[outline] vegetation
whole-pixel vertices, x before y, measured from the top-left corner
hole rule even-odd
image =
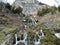
[[[5,35],[4,33],[0,32],[0,41],[4,39]]]
[[[15,18],[10,17],[10,15],[9,16],[7,15],[7,17],[6,16],[0,16],[0,40],[4,39],[5,36],[7,36],[5,34],[13,33],[13,32],[17,32],[17,28],[19,28],[20,24],[25,26],[28,23],[32,22],[32,20],[30,19],[30,17],[27,16],[27,17],[25,17],[23,16],[21,17],[21,19],[25,18],[26,21],[25,21],[21,23],[21,21],[20,21],[20,15],[19,18],[17,18],[15,17]],[[60,40],[56,38],[51,32],[51,29],[55,27],[56,28],[56,27],[60,27],[60,20],[56,21],[54,25],[49,27],[45,27],[43,25],[40,25],[41,23],[39,22],[40,20],[38,22],[39,23],[37,27],[35,27],[35,29],[29,28],[26,29],[27,32],[30,40],[32,41],[34,39],[35,33],[40,30],[40,27],[43,27],[43,31],[45,35],[45,38],[41,40],[42,43],[41,43],[42,45],[60,45]],[[39,9],[38,14],[37,14],[38,16],[44,16],[45,14],[50,13],[54,14],[55,13],[55,9],[57,9],[55,7],[52,7],[52,8],[47,8],[47,7],[43,9],[41,11]],[[11,5],[7,3],[5,6],[5,8],[6,8],[12,11],[12,13],[16,14],[16,13],[19,14],[22,13],[22,11],[23,9],[21,7],[19,7],[15,9],[15,7],[13,7],[11,8]],[[60,13],[60,7],[58,7],[58,9]],[[42,17],[43,19],[42,19],[42,23],[45,18]],[[15,21],[17,22],[19,22],[19,24],[15,23]],[[44,5],[44,4],[40,3],[41,5]],[[11,19],[13,19],[12,21]],[[16,21],[19,20],[19,21]],[[1,7],[0,8],[1,9]],[[15,21],[14,20],[15,19]],[[16,19],[18,19],[16,20]],[[27,27],[29,27],[27,26]],[[23,27],[23,28],[25,28]],[[25,33],[23,32],[23,33]],[[1,5],[2,6],[2,5]],[[13,17],[14,17],[14,16]],[[23,18],[22,18],[23,17]],[[52,18],[52,17],[51,17]],[[33,26],[32,26],[33,27]],[[22,32],[21,32],[22,33]],[[22,37],[23,37],[23,36]]]
[[[58,10],[60,13],[60,6],[58,6]]]
[[[59,27],[60,27],[60,20],[58,20],[56,21],[54,26],[56,27],[54,28]]]
[[[37,14],[37,15],[42,16],[52,11],[51,10],[50,8],[43,8],[40,12],[40,9]]]
[[[8,33],[12,33],[16,31],[17,30],[17,26],[11,19],[4,15],[5,16],[1,15],[0,16],[0,43],[2,39],[3,40],[5,37],[6,35],[7,37]]]
[[[58,45],[56,44],[60,45],[59,41],[60,42],[60,40],[59,40],[52,34],[51,33],[50,29],[48,28],[44,28],[43,31],[45,34],[45,38],[41,40],[42,44],[43,45]]]
[[[10,27],[4,27],[6,28],[2,31],[6,33],[11,33],[17,30],[17,26],[11,26],[13,27],[8,28]]]
[[[60,20],[57,20],[56,23],[60,24]]]
[[[60,39],[56,39],[56,43],[55,41],[56,45],[60,45]]]
[[[18,13],[18,14],[22,13],[22,10],[24,10],[20,7],[19,7],[15,9],[15,7],[12,7],[12,13]]]
[[[8,2],[5,6],[5,8],[9,9],[10,10],[11,10],[11,6],[12,7]]]
[[[51,14],[55,14],[57,10],[58,9],[54,6],[52,7],[51,8]]]
[[[56,7],[46,8],[48,7],[44,8],[43,9],[38,11],[37,15],[40,16],[44,16],[44,15],[49,13],[54,14],[56,13],[57,8]]]
[[[43,3],[39,2],[39,5],[46,5]]]

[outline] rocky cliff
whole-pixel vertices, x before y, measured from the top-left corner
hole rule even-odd
[[[38,4],[39,2],[36,0],[18,0],[14,2],[13,5],[14,6],[17,8],[18,7],[22,7],[23,9],[22,13],[26,15],[37,14],[37,11],[43,7]]]

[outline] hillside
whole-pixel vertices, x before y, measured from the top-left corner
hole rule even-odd
[[[36,0],[28,0],[30,1],[26,0],[21,1],[23,0],[18,0],[14,2],[12,6],[18,8],[18,7],[22,7],[23,9],[22,13],[26,15],[38,14],[37,13],[38,10],[43,8],[44,7],[38,4],[40,3]]]
[[[16,42],[16,38],[15,40],[17,34],[17,38],[18,42],[21,38],[22,41],[24,39],[24,35],[26,39],[26,36],[28,37],[27,38],[25,41],[27,41],[28,45],[30,45],[28,44],[34,45],[35,42],[34,41],[36,40],[40,42],[39,45],[58,45],[56,44],[60,45],[60,38],[59,40],[60,37],[58,38],[55,34],[59,32],[57,30],[59,29],[60,31],[59,27],[60,29],[60,11],[59,13],[60,9],[59,11],[60,7],[59,8],[53,7],[51,7],[45,4],[40,5],[38,5],[42,3],[40,3],[35,0],[36,1],[32,0],[27,1],[29,0],[24,1],[26,0],[21,1],[23,0],[18,0],[16,1],[15,2],[12,6],[7,3],[8,4],[2,3],[1,2],[0,9],[0,45],[14,45]],[[42,33],[45,35],[40,39],[39,35],[40,36],[42,36]],[[18,7],[19,5],[19,8],[14,7],[13,9],[13,6],[17,6]],[[16,44],[19,45],[24,45],[22,44],[18,43],[20,44]],[[26,35],[25,36],[26,32],[28,34]],[[37,11],[36,13],[35,15],[35,11]],[[55,29],[57,29],[56,31],[55,33]],[[4,8],[1,8],[2,7]],[[23,12],[25,13],[22,13]],[[37,40],[38,39],[40,40]]]

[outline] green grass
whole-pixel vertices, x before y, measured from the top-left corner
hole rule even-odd
[[[3,25],[0,25],[0,28],[4,28],[0,31],[0,42],[6,37],[3,32],[8,33],[13,33],[15,30],[16,32],[17,26],[13,25],[10,27],[11,26],[7,27]]]
[[[50,28],[45,28],[43,30],[44,33],[45,33],[45,38],[41,40],[41,43],[42,45],[56,45],[56,44],[59,44],[60,45],[60,43],[59,43],[60,42],[60,39],[58,43],[58,40],[57,40],[56,36],[51,33]],[[57,41],[56,40],[57,40]],[[57,43],[56,43],[57,42]]]
[[[57,20],[56,23],[59,24],[60,24],[60,20]]]
[[[42,45],[60,45],[60,40],[58,38],[57,39],[55,35],[51,34],[51,31],[52,29],[60,26],[60,20],[57,20],[54,25],[43,29],[43,31],[45,34],[45,38],[41,40]]]
[[[56,28],[60,27],[60,20],[57,20],[53,26],[52,27]]]
[[[4,39],[5,36],[4,33],[0,33],[0,41]]]
[[[46,38],[41,40],[42,45],[55,45],[59,44],[60,45],[59,41],[60,43],[60,40],[56,40],[58,39],[53,35],[46,33],[48,34],[44,37]]]
[[[16,31],[17,27],[18,26],[13,26],[11,27],[7,27],[2,31],[5,32],[7,33]]]

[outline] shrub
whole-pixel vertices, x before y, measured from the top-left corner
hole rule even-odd
[[[49,13],[50,11],[51,13],[51,9],[49,8],[43,8],[41,12],[40,9],[37,14],[37,15],[42,16],[45,14]]]
[[[60,6],[58,6],[58,10],[60,13]]]
[[[13,13],[17,13],[20,14],[21,13],[23,9],[20,7],[19,7],[15,9],[15,7],[13,7],[12,10]]]
[[[5,6],[5,8],[9,9],[10,10],[11,10],[11,6],[8,2]]]
[[[37,15],[42,16],[43,16],[43,15],[42,11],[38,11]]]
[[[44,3],[40,2],[39,1],[39,5],[46,5]]]
[[[60,45],[60,39],[56,39],[55,43],[56,45]]]
[[[51,14],[55,14],[57,10],[58,9],[54,6],[52,7],[51,8]]]

